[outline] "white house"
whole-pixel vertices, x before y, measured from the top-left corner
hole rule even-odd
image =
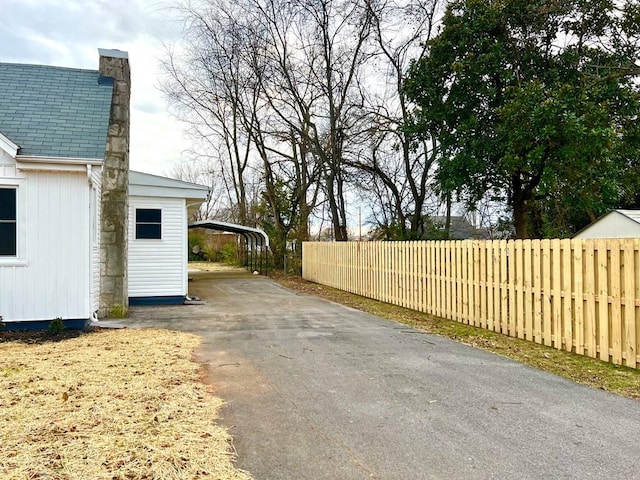
[[[124,52],[101,50],[100,71],[45,66],[0,63],[0,315],[4,323],[15,328],[46,328],[50,320],[61,317],[69,327],[83,327],[102,310],[109,311],[105,286],[114,279],[122,286],[121,307],[126,312],[128,298],[176,302],[187,294],[187,219],[208,194],[206,187],[140,173],[128,171],[128,96],[117,93],[121,79],[110,77],[103,70],[103,62],[126,66],[128,78],[128,61]],[[113,217],[104,200],[108,197],[124,206],[124,215]],[[106,158],[122,156],[125,151],[124,173],[107,166]],[[124,179],[127,193],[119,197],[110,191],[115,179]],[[124,270],[112,266],[113,257],[124,266]],[[125,127],[113,120],[118,116],[126,119]]]
[[[579,231],[574,237],[582,239],[593,238],[640,238],[640,210],[624,210],[618,209],[610,212],[601,217],[591,224]]]

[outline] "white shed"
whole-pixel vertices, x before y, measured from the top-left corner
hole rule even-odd
[[[182,304],[187,294],[188,238],[188,220],[206,198],[209,193],[208,187],[144,173],[131,171],[129,177],[129,192],[128,285],[130,305],[170,304]]]
[[[578,232],[574,237],[579,239],[598,238],[640,238],[640,210],[625,210],[620,209],[611,211]]]

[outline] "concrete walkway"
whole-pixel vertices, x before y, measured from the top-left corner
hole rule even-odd
[[[223,413],[223,423],[232,429],[240,468],[249,470],[257,480],[300,479],[584,479],[589,478],[640,479],[640,402],[628,400],[558,378],[500,357],[314,297],[298,295],[261,276],[199,274],[190,285],[190,293],[207,301],[207,305],[132,309],[129,325],[139,327],[162,327],[196,333],[204,338],[198,357],[209,366],[210,380],[228,404]]]

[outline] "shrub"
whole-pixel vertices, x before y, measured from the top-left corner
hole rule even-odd
[[[222,262],[229,265],[239,265],[240,260],[238,254],[238,249],[236,244],[228,243],[222,247],[220,253]]]
[[[57,317],[49,322],[48,328],[49,332],[55,335],[60,334],[65,328],[64,323],[61,317]]]
[[[204,256],[205,250],[205,235],[202,233],[193,231],[189,231],[188,237],[189,251],[189,261],[200,261],[205,260]]]

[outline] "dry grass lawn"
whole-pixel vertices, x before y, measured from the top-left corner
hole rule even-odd
[[[211,388],[201,382],[200,366],[192,360],[192,352],[199,342],[197,336],[161,330],[108,330],[89,333],[63,341],[31,344],[15,341],[0,344],[0,479],[84,480],[95,479],[249,479],[250,475],[234,468],[229,433],[214,422],[223,401],[211,395]]]
[[[246,269],[242,267],[220,263],[208,262],[194,261],[190,261],[188,264],[189,270],[209,272],[237,273],[248,273]]]

